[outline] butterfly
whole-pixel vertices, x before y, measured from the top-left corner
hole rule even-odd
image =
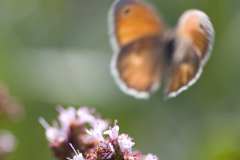
[[[114,52],[111,63],[111,70],[114,78],[122,91],[136,98],[148,98],[162,86],[163,88],[165,97],[170,98],[175,97],[190,87],[199,79],[204,67],[208,60],[213,46],[215,33],[213,26],[208,16],[202,11],[195,9],[185,11],[180,18],[175,28],[169,29],[163,20],[158,15],[155,9],[150,5],[140,0],[115,0],[111,8],[109,16],[109,30],[112,47]]]

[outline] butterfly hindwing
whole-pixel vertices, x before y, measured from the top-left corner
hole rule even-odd
[[[184,13],[180,20],[175,32],[175,47],[170,65],[169,66],[169,71],[166,84],[167,84],[165,88],[167,97],[175,97],[190,86],[194,84],[199,78],[202,72],[203,68],[207,61],[210,55],[210,51],[213,43],[214,35],[214,30],[212,25],[207,15],[201,11],[197,10],[191,10]]]
[[[184,45],[181,49],[179,48],[178,47],[178,51],[174,53],[173,61],[170,63],[166,80],[166,93],[168,97],[173,97],[177,95],[191,85],[192,85],[194,79],[199,76],[200,71],[200,60],[199,58],[192,47],[186,47],[185,44],[181,44]],[[176,55],[182,55],[182,58],[181,56],[177,57]],[[182,45],[180,44],[179,44],[177,45]]]
[[[163,62],[160,60],[163,60],[163,48],[161,40],[159,37],[149,37],[147,38],[141,39],[135,42],[133,42],[123,47],[118,55],[115,59],[113,64],[116,69],[115,76],[121,87],[125,92],[136,97],[140,98],[144,98],[148,97],[150,93],[155,91],[160,85],[163,74],[164,66]]]

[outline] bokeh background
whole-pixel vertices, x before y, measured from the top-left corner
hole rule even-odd
[[[9,160],[49,160],[54,159],[49,150],[44,135],[44,131],[38,122],[38,117],[43,116],[49,121],[54,120],[56,116],[55,105],[60,104],[67,106],[72,105],[78,107],[83,105],[95,107],[104,117],[119,120],[122,132],[126,132],[135,139],[137,148],[146,153],[151,152],[158,155],[163,160],[240,160],[240,41],[240,0],[149,0],[159,11],[169,25],[174,26],[178,18],[186,9],[195,8],[204,10],[211,18],[216,30],[216,40],[212,56],[200,80],[193,87],[176,98],[164,102],[160,92],[156,94],[148,101],[137,100],[122,93],[111,78],[109,66],[112,52],[109,42],[107,26],[107,14],[113,0],[0,0],[0,81],[9,87],[11,94],[17,98],[19,102],[25,106],[25,116],[22,120],[15,122],[3,119],[0,120],[0,128],[11,130],[16,136],[18,140],[17,150],[6,159]]]

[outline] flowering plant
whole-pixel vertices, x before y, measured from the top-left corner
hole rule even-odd
[[[55,156],[60,160],[65,160],[66,158],[70,160],[158,160],[158,158],[152,154],[144,155],[139,151],[133,150],[134,144],[133,139],[126,134],[119,134],[119,126],[115,120],[114,124],[110,127],[109,122],[103,119],[98,115],[96,114],[95,110],[84,107],[77,109],[71,107],[67,109],[60,107],[58,108],[59,114],[57,122],[54,122],[51,127],[43,118],[40,118],[40,122],[45,129],[46,137],[53,152]]]

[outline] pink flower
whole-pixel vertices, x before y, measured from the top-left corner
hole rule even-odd
[[[60,107],[58,108],[59,114],[58,119],[60,123],[62,128],[65,130],[67,130],[73,123],[77,121],[76,113],[76,109],[72,107],[71,107],[67,109],[62,108],[64,107]]]
[[[63,130],[57,127],[52,127],[42,118],[40,118],[39,121],[41,125],[45,128],[45,134],[47,139],[50,143],[54,145],[54,144],[58,144],[63,142],[67,140],[68,136],[66,132]]]
[[[111,140],[116,140],[118,138],[119,134],[119,126],[118,125],[114,125],[114,127],[109,129],[110,130],[105,131],[104,134],[108,135]]]
[[[85,143],[89,143],[96,142],[104,141],[103,133],[106,128],[108,127],[108,123],[105,121],[101,119],[95,119],[95,121],[90,125],[92,125],[91,127],[93,128],[85,130],[87,131],[88,135],[85,136]]]
[[[91,130],[87,130],[88,136],[88,140],[90,143],[93,142],[97,142],[104,141],[103,133],[99,130],[95,129],[96,130],[92,129],[89,129]]]
[[[158,160],[158,157],[152,154],[149,154],[145,156],[144,160]]]
[[[119,135],[117,140],[120,148],[123,153],[126,152],[130,152],[132,151],[132,147],[136,144],[132,141],[132,137],[131,139],[127,134],[121,134],[120,137]]]
[[[88,109],[90,108],[85,107],[81,107],[83,108],[79,108],[77,112],[78,119],[80,123],[81,124],[90,123],[88,124],[93,124],[95,121],[95,117],[93,116],[93,112],[95,111]]]
[[[95,120],[92,124],[93,129],[96,130],[100,130],[98,131],[102,132],[107,129],[109,125],[105,120],[99,119],[95,119]]]

